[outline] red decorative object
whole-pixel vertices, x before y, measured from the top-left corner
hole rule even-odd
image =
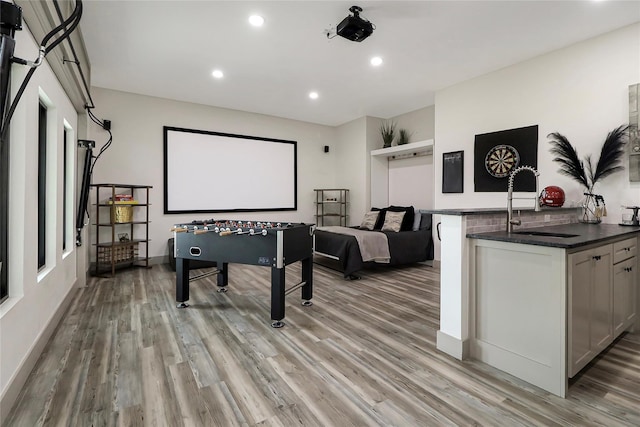
[[[542,191],[540,195],[540,202],[541,206],[559,207],[563,206],[565,199],[565,194],[562,188],[555,186],[546,186]]]

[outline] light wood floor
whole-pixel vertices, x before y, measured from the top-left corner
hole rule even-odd
[[[344,281],[341,274],[315,264],[313,307],[301,307],[298,290],[287,297],[285,328],[271,329],[269,315],[269,268],[231,264],[228,294],[215,293],[215,276],[191,283],[191,308],[178,310],[174,302],[174,274],[166,266],[122,271],[113,279],[90,278],[88,287],[80,290],[30,377],[17,405],[2,424],[10,426],[131,426],[140,425],[163,426],[408,426],[475,425],[498,426],[543,425],[547,426],[640,425],[640,336],[626,334],[571,385],[568,398],[563,400],[478,362],[456,360],[434,349],[439,319],[439,271],[424,266],[366,271],[360,281]],[[287,267],[287,283],[299,281],[299,264]]]

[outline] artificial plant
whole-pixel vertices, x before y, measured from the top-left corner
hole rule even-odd
[[[594,168],[591,159],[591,155],[585,156],[584,161],[580,159],[576,150],[564,135],[556,132],[547,135],[552,145],[550,152],[556,156],[553,160],[561,165],[559,172],[574,179],[574,180],[582,184],[591,194],[596,183],[608,176],[625,168],[620,163],[625,150],[626,138],[628,134],[628,125],[621,125],[608,134],[603,144],[598,162]]]
[[[383,148],[391,147],[392,142],[395,136],[396,123],[392,121],[383,121],[380,127],[380,131],[382,136],[383,142]]]
[[[549,152],[557,156],[552,160],[561,164],[559,172],[574,179],[586,188],[585,199],[582,204],[583,210],[582,222],[599,223],[602,216],[606,216],[606,209],[603,196],[593,193],[594,185],[607,176],[624,169],[620,162],[625,150],[626,138],[628,134],[628,125],[621,125],[609,133],[604,141],[598,161],[594,168],[590,155],[585,156],[584,161],[580,159],[576,150],[564,135],[556,132],[548,135],[552,147]]]
[[[406,129],[400,129],[399,132],[398,136],[397,145],[404,145],[408,143],[411,135]]]

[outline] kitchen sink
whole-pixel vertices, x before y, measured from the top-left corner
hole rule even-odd
[[[538,231],[516,231],[512,233],[514,234],[530,236],[552,237],[559,238],[570,238],[580,236],[576,234],[560,233]]]

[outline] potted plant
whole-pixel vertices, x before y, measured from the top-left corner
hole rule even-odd
[[[592,164],[590,155],[585,156],[584,161],[580,159],[576,150],[564,135],[556,132],[548,135],[552,147],[549,151],[556,156],[553,160],[561,165],[559,172],[572,178],[585,188],[584,193],[585,197],[581,203],[581,212],[579,220],[586,223],[601,223],[601,216],[606,216],[606,210],[603,196],[593,193],[595,184],[600,180],[614,173],[624,169],[620,162],[625,152],[625,146],[628,129],[628,125],[621,125],[608,134],[603,144],[598,162],[594,168]]]
[[[392,142],[395,136],[396,123],[392,121],[383,121],[380,127],[380,131],[382,136],[383,142],[383,148],[391,147]]]
[[[397,143],[397,145],[404,145],[408,143],[409,143],[409,139],[411,135],[409,133],[406,129],[400,129],[399,132]]]

